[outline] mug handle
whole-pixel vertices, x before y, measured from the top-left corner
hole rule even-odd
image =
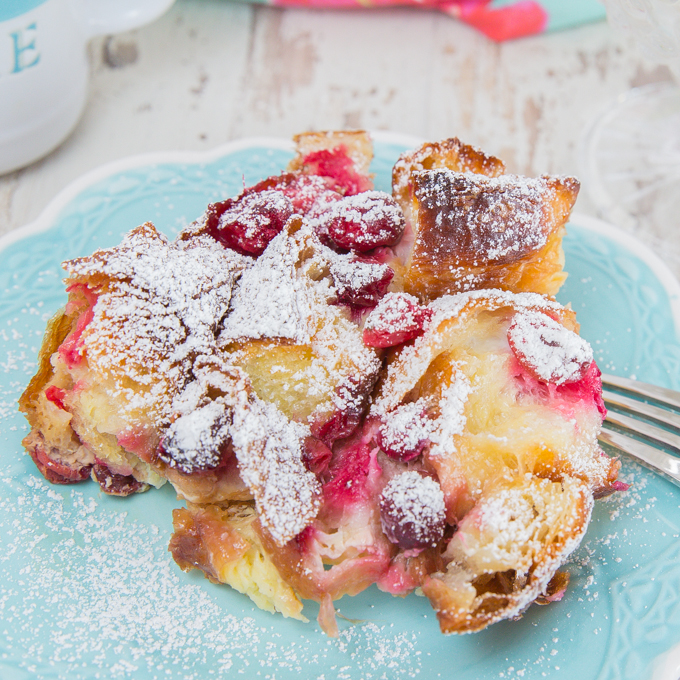
[[[158,18],[173,4],[174,0],[77,0],[74,8],[88,39],[96,36],[112,34],[126,31],[140,27]]]

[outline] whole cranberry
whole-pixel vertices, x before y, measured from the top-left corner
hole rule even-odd
[[[446,525],[446,513],[443,493],[437,481],[416,471],[406,471],[395,477],[386,485],[381,494],[379,502],[381,521],[384,533],[390,541],[405,550],[422,549],[435,546],[443,537]]]
[[[395,245],[402,236],[405,226],[405,219],[400,207],[390,195],[376,191],[368,191],[352,196],[347,196],[331,204],[317,219],[315,224],[318,235],[326,244],[337,249],[362,253],[370,251],[378,247]]]

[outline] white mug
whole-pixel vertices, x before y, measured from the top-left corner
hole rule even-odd
[[[0,174],[20,168],[46,155],[62,142],[74,128],[85,105],[89,70],[86,50],[87,42],[94,36],[126,31],[149,22],[161,15],[175,0],[0,0]]]

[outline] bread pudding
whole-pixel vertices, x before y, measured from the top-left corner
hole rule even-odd
[[[533,602],[547,603],[563,596],[569,577],[559,570],[586,532],[595,499],[625,487],[617,479],[619,462],[604,455],[596,440],[604,414],[599,373],[591,348],[579,335],[575,313],[552,298],[565,278],[561,240],[579,187],[575,178],[507,175],[503,162],[455,139],[429,143],[402,155],[394,167],[392,195],[372,189],[370,135],[360,131],[298,134],[296,155],[285,170],[210,206],[172,242],[147,223],[130,231],[119,246],[66,262],[68,302],[48,324],[36,373],[19,402],[32,428],[23,443],[42,475],[57,485],[94,480],[106,494],[126,496],[170,483],[186,506],[173,512],[172,556],[183,570],[199,569],[212,581],[231,585],[266,610],[303,620],[303,600],[319,602],[319,624],[330,635],[338,634],[333,602],[373,585],[397,596],[417,590],[429,598],[444,633],[467,633],[520,614]]]

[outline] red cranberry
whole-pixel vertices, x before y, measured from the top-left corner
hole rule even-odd
[[[332,451],[326,444],[319,439],[311,436],[305,439],[302,454],[302,458],[305,465],[308,470],[317,475],[324,473],[327,469],[332,456]]]
[[[557,385],[578,382],[584,377],[593,361],[593,353],[589,344],[577,334],[569,330],[547,315],[539,312],[522,312],[516,314],[508,329],[507,335],[509,344],[518,362],[529,374],[537,380]]]
[[[42,446],[38,446],[33,448],[29,448],[28,452],[41,473],[46,480],[54,484],[70,484],[85,481],[90,477],[91,465],[71,467],[67,464],[58,462],[49,456]]]
[[[356,259],[347,259],[338,257],[331,265],[330,269],[336,290],[338,303],[355,308],[363,308],[375,306],[385,294],[394,274],[393,270],[387,265],[361,261]]]
[[[594,403],[603,420],[606,416],[607,410],[603,400],[602,391],[601,373],[595,361],[593,361],[586,371],[583,377],[577,382],[566,383],[557,387],[556,391],[559,396],[574,401],[590,401]]]
[[[280,191],[272,190],[264,190],[258,192],[242,194],[238,199],[229,199],[223,202],[209,205],[206,214],[206,225],[208,233],[223,245],[245,255],[258,256],[262,254],[271,240],[281,232],[288,220],[294,214],[294,207],[290,199]]]
[[[404,462],[414,459],[421,454],[430,443],[429,437],[431,433],[430,421],[424,413],[421,405],[417,402],[401,405],[385,416],[385,421],[378,430],[377,443],[381,450],[392,459]]]
[[[344,196],[336,190],[337,184],[332,178],[313,175],[307,175],[288,172],[279,175],[270,177],[244,190],[243,194],[259,193],[268,190],[276,190],[284,194],[292,203],[295,211],[303,215],[310,213],[316,214],[326,208],[328,204],[340,199]]]
[[[94,309],[91,307],[81,313],[77,320],[75,328],[64,340],[58,348],[59,355],[69,369],[73,368],[81,364],[84,358],[86,350],[82,338],[83,333],[88,325],[94,317]]]
[[[305,175],[298,175],[286,186],[281,188],[282,192],[290,199],[296,211],[304,215],[309,213],[314,214],[321,212],[329,205],[341,199],[343,195],[335,190],[335,181],[329,178]]]
[[[133,494],[144,489],[145,485],[137,480],[132,476],[122,475],[112,472],[104,463],[96,463],[92,468],[92,472],[100,487],[106,494],[123,497]]]
[[[323,242],[340,250],[350,250],[356,252],[367,252],[379,247],[395,245],[401,237],[405,227],[405,221],[401,209],[392,197],[382,192],[368,191],[363,193],[346,197],[332,204],[317,218],[315,226],[317,233]]]
[[[348,504],[356,503],[368,497],[367,483],[371,467],[371,451],[368,445],[362,441],[354,441],[336,449],[335,456],[330,468],[330,480],[323,486],[323,495],[327,502],[340,508],[344,508]]]
[[[420,305],[414,296],[404,293],[388,293],[381,300],[366,320],[363,333],[364,344],[371,347],[385,348],[401,344],[422,334],[425,325],[432,317],[433,313],[430,308]]]
[[[51,385],[46,388],[45,392],[45,396],[47,400],[53,403],[57,406],[62,410],[66,410],[64,402],[65,394],[65,390],[59,388],[54,385]]]
[[[383,530],[389,540],[405,550],[421,549],[435,546],[443,537],[446,525],[446,512],[443,493],[437,481],[416,471],[407,471],[392,479],[385,487],[380,497],[380,513]]]
[[[349,376],[335,388],[337,410],[330,418],[312,425],[312,433],[328,446],[332,446],[336,440],[346,438],[352,435],[361,423],[366,410],[371,393],[378,377],[378,371],[362,376]]]

